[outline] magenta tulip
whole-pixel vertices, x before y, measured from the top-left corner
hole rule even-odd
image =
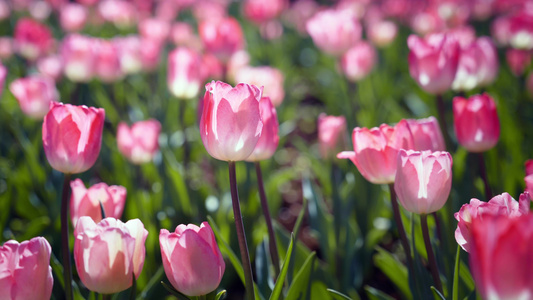
[[[494,101],[486,92],[485,94],[471,96],[470,98],[454,97],[453,102],[454,126],[459,144],[471,152],[483,152],[491,149],[497,144],[500,134],[500,124]]]
[[[189,99],[196,97],[200,89],[200,86],[203,82],[201,59],[200,55],[195,51],[191,49],[183,47],[180,47],[169,53],[168,63],[167,84],[170,91],[176,98]]]
[[[205,295],[216,289],[220,283],[225,270],[225,264],[211,228],[207,222],[203,222],[200,227],[193,224],[177,226],[175,232],[171,233],[167,229],[162,229],[159,236],[163,264],[166,275],[173,287],[182,293],[189,296],[196,296]]]
[[[263,124],[261,117],[259,106],[260,99],[262,98],[262,89],[255,86],[242,83],[233,88],[228,84],[219,81],[213,82],[206,84],[206,92],[204,96],[203,110],[200,122],[200,132],[204,146],[210,155],[217,159],[227,161],[238,161],[245,160],[253,151],[261,135]]]
[[[49,27],[30,18],[22,18],[17,21],[14,34],[15,46],[18,53],[22,56],[30,60],[34,60],[50,51],[53,44],[53,39]]]
[[[154,119],[148,119],[150,120],[136,122],[130,128],[125,122],[121,122],[118,126],[117,135],[117,143],[119,151],[134,164],[140,164],[150,162],[159,149],[159,142],[158,142],[161,126],[160,122]]]
[[[279,141],[279,134],[278,136],[279,125],[276,110],[268,97],[263,97],[258,105],[263,123],[262,133],[251,155],[245,161],[259,161],[271,158],[274,154],[277,148]]]
[[[23,241],[20,245],[17,241],[11,240],[6,242],[0,249],[0,283],[1,299],[20,300],[32,299],[39,300],[47,300],[51,298],[53,283],[52,269],[50,265],[51,246],[44,237],[35,237],[28,241]]]
[[[324,113],[321,113],[318,118],[318,122],[317,124],[319,147],[320,153],[323,159],[328,159],[334,157],[337,152],[341,149],[345,148],[347,143],[345,134],[347,129],[346,120],[344,116],[329,116]]]
[[[421,151],[428,150],[433,151],[445,151],[446,147],[442,132],[440,127],[436,118],[432,116],[424,119],[409,119],[407,120],[414,139],[414,150]]]
[[[105,109],[51,102],[50,110],[44,118],[42,129],[42,136],[43,144],[46,156],[51,166],[60,172],[72,174],[84,172],[93,166],[100,152],[105,114]]]
[[[133,276],[138,277],[143,268],[145,257],[145,243],[148,232],[141,221],[137,219],[131,220],[125,223],[113,218],[105,218],[97,224],[89,217],[85,216],[79,219],[76,228],[76,238],[74,246],[74,260],[80,279],[89,290],[105,294],[117,293],[126,289],[132,285]]]
[[[49,111],[51,102],[57,102],[59,99],[59,94],[56,88],[55,83],[51,78],[36,75],[30,77],[15,79],[10,85],[10,90],[17,100],[23,112],[32,118],[37,119],[42,119]]]
[[[488,37],[480,37],[460,50],[460,57],[457,72],[454,80],[452,84],[452,89],[456,90],[467,91],[477,87],[489,84],[493,82],[498,72],[499,64],[496,49],[492,40]]]

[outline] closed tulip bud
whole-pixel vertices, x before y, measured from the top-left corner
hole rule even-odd
[[[181,47],[172,51],[169,55],[167,82],[170,92],[176,97],[184,99],[190,99],[196,97],[200,89],[200,85],[202,84],[201,63],[200,55],[195,51],[191,49]]]
[[[407,120],[414,139],[414,150],[420,151],[429,150],[433,152],[438,151],[445,151],[446,147],[442,132],[440,127],[436,118],[432,116],[428,117],[430,118],[416,120],[412,119]]]
[[[104,294],[110,294],[122,291],[131,287],[134,275],[137,279],[143,268],[145,257],[145,243],[148,232],[141,221],[136,218],[125,223],[113,218],[106,218],[96,224],[90,217],[84,216],[78,220],[75,231],[76,235],[74,246],[74,260],[80,279],[89,290]]]
[[[533,294],[533,278],[529,272],[533,267],[531,256],[533,249],[533,214],[516,218],[508,218],[504,216],[488,216],[484,218],[474,220],[472,227],[472,248],[470,252],[470,266],[476,289],[483,299],[530,299]]]
[[[326,53],[337,56],[341,55],[345,52],[360,40],[362,33],[362,27],[352,12],[347,9],[341,10],[328,9],[317,12],[314,16],[307,21],[306,26],[307,32],[312,38],[316,46]]]
[[[410,50],[408,58],[410,75],[425,91],[434,94],[441,94],[450,89],[456,74],[458,65],[460,52],[459,45],[455,39],[444,34],[431,34],[423,39],[415,35],[410,35],[407,42]]]
[[[246,159],[253,151],[261,135],[263,124],[261,117],[259,106],[260,99],[262,98],[262,89],[255,86],[242,83],[233,88],[231,85],[219,81],[213,82],[206,84],[206,92],[204,96],[203,110],[200,122],[200,132],[203,144],[209,154],[216,159],[227,161],[241,161]]]
[[[470,252],[472,241],[472,235],[471,230],[473,219],[481,219],[489,215],[500,215],[508,217],[517,217],[525,214],[529,214],[529,210],[531,199],[530,195],[527,192],[520,195],[518,202],[507,193],[504,193],[496,196],[487,202],[484,202],[474,198],[470,202],[469,204],[464,204],[459,211],[454,214],[454,216],[458,223],[455,233],[455,237],[456,241],[466,252]]]
[[[245,161],[259,161],[271,158],[274,154],[279,143],[279,134],[278,136],[279,125],[276,110],[268,97],[263,97],[259,103],[259,108],[263,124],[262,133],[251,155]]]
[[[159,237],[160,245],[164,269],[168,279],[174,288],[184,294],[190,296],[196,296],[205,295],[215,290],[219,285],[225,270],[225,264],[211,228],[207,222],[203,222],[200,227],[193,224],[177,226],[175,232],[171,233],[165,229],[161,229]]]
[[[3,292],[0,298],[4,299],[17,300],[36,299],[34,300],[46,300],[50,299],[52,293],[53,283],[52,269],[50,266],[51,247],[46,239],[42,237],[35,237],[28,241],[23,241],[20,245],[17,241],[11,240],[6,242],[0,249],[0,290]]]
[[[410,150],[408,151],[401,149],[398,156],[397,163],[397,168],[394,187],[396,193],[399,201],[406,210],[418,214],[428,214],[436,211],[443,207],[447,200],[451,189],[452,177],[452,156],[447,152],[416,151]]]
[[[37,68],[39,73],[50,78],[57,81],[62,75],[63,71],[63,65],[62,58],[58,55],[51,55],[42,58],[37,61]]]
[[[86,7],[78,3],[68,3],[61,6],[60,11],[60,23],[63,30],[70,32],[76,32],[82,30],[86,23],[88,18],[88,11]]]
[[[42,135],[44,150],[47,158],[51,166],[60,172],[72,174],[84,172],[93,166],[100,152],[105,114],[105,109],[51,102],[49,111],[44,118],[42,129]]]
[[[336,158],[345,159],[350,159],[356,166],[362,176],[372,183],[377,184],[390,184],[394,182],[397,168],[397,156],[400,149],[404,149],[408,150],[413,149],[414,145],[413,137],[406,120],[402,120],[394,126],[390,126],[386,124],[382,124],[379,128],[375,127],[370,129],[357,127],[353,130],[352,138],[353,140],[354,151],[345,151],[338,154]]]
[[[116,46],[112,41],[101,39],[93,39],[93,46],[95,57],[94,71],[94,75],[104,82],[113,82],[120,79],[123,75],[120,64],[119,52]]]
[[[51,102],[57,102],[59,99],[59,95],[54,82],[51,78],[37,75],[29,77],[17,79],[10,84],[10,90],[17,100],[23,112],[27,115],[35,119],[42,119],[49,111]]]
[[[377,55],[374,47],[370,44],[364,41],[360,41],[341,56],[340,65],[343,72],[346,77],[351,81],[358,81],[362,79],[368,75],[371,71],[376,63]]]
[[[500,124],[494,101],[487,93],[479,95],[475,95],[469,98],[455,97],[453,101],[454,126],[458,142],[470,152],[483,152],[491,149],[497,144],[500,134]]]
[[[88,190],[81,179],[77,179],[70,182],[72,193],[70,201],[70,212],[73,225],[75,229],[79,218],[83,216],[88,216],[92,218],[94,222],[98,223],[103,219],[100,204],[103,206],[106,217],[110,217],[118,219],[122,216],[127,194],[126,189],[122,186],[109,186],[104,182],[93,185]]]
[[[323,159],[329,159],[336,156],[334,155],[339,152],[340,149],[344,149],[347,143],[346,141],[345,134],[347,128],[345,116],[328,116],[324,113],[321,113],[318,118],[318,123],[317,123],[319,147],[320,153]]]
[[[30,60],[34,60],[48,52],[51,48],[53,44],[53,38],[49,29],[47,26],[29,18],[23,18],[17,21],[14,34],[15,44],[18,53],[25,58]]]
[[[264,88],[263,96],[269,97],[276,108],[281,104],[285,95],[283,86],[284,82],[284,77],[282,72],[275,68],[268,66],[263,66],[259,67],[245,67],[241,68],[235,73],[235,82],[244,82],[258,86],[263,86]]]
[[[117,134],[117,143],[119,151],[128,159],[135,164],[140,164],[150,162],[159,149],[158,139],[161,130],[161,126],[160,122],[154,119],[136,122],[130,128],[125,122],[121,122],[118,127]]]
[[[63,60],[64,70],[65,76],[69,79],[75,82],[87,82],[93,78],[93,70],[95,62],[95,57],[92,38],[91,38],[77,34],[71,34],[63,39],[61,49],[61,56]]]
[[[212,53],[223,62],[227,62],[230,58],[232,54],[244,47],[244,39],[241,27],[238,21],[230,17],[227,17],[222,19],[209,20],[201,22],[199,26],[199,34],[206,49],[208,51]]]

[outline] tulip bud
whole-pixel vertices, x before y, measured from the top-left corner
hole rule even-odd
[[[260,67],[245,67],[238,69],[235,75],[235,82],[244,82],[258,86],[263,86],[264,88],[263,96],[270,98],[274,106],[277,107],[282,103],[285,95],[283,86],[284,80],[283,72],[275,68],[267,66]]]
[[[430,118],[414,120],[416,119],[408,119],[407,121],[413,136],[414,142],[414,150],[420,151],[429,150],[433,152],[438,151],[445,151],[446,147],[442,132],[440,127],[436,118],[432,116],[428,117]]]
[[[82,180],[78,178],[70,182],[72,193],[70,201],[70,210],[73,227],[76,228],[76,225],[79,218],[83,216],[88,216],[92,218],[95,223],[99,222],[103,219],[100,204],[103,206],[106,217],[110,217],[120,219],[123,211],[126,199],[126,188],[122,186],[109,186],[105,183],[99,183],[92,186],[88,189],[85,186]]]
[[[130,220],[125,223],[113,218],[105,218],[97,224],[89,217],[85,216],[78,220],[76,228],[76,239],[74,245],[74,260],[80,279],[89,290],[104,294],[110,294],[122,291],[130,287],[134,276],[138,278],[143,267],[145,258],[145,243],[148,233],[143,224],[139,219]]]
[[[190,99],[196,97],[199,91],[202,82],[201,73],[201,59],[198,53],[191,49],[181,47],[172,51],[169,55],[167,82],[170,92],[176,97],[184,99]]]
[[[42,119],[49,111],[51,102],[57,102],[59,99],[59,95],[53,80],[47,77],[35,75],[35,76],[17,79],[10,84],[10,90],[17,100],[23,112],[27,115],[35,119]]]
[[[171,233],[165,229],[161,229],[159,237],[162,259],[165,272],[172,286],[182,293],[189,296],[196,296],[205,295],[215,290],[219,285],[225,270],[225,264],[211,228],[207,222],[203,222],[200,227],[193,224],[177,226],[175,232]]]
[[[203,110],[200,122],[200,132],[204,146],[210,155],[217,159],[227,161],[238,161],[245,160],[253,151],[261,135],[263,124],[260,113],[259,106],[260,99],[262,98],[262,90],[255,86],[242,83],[233,88],[228,84],[219,81],[213,82],[206,84],[206,92],[204,96]]]
[[[375,64],[377,55],[375,50],[372,45],[364,41],[360,41],[346,52],[342,55],[340,63],[341,68],[346,77],[351,81],[358,81],[362,79],[368,75],[371,71]]]
[[[467,99],[460,97],[454,97],[453,102],[454,126],[458,142],[470,152],[483,152],[491,149],[497,144],[500,134],[500,125],[494,101],[487,93],[479,95],[475,95]]]
[[[11,240],[6,242],[0,249],[0,290],[2,290],[1,299],[22,300],[30,299],[41,300],[46,300],[50,299],[52,293],[53,283],[52,269],[50,266],[51,247],[46,239],[42,237],[35,237],[28,241],[23,241],[20,245],[17,241]]]
[[[227,62],[233,53],[244,48],[244,39],[241,27],[238,21],[230,17],[228,17],[223,19],[217,20],[218,19],[201,22],[199,26],[199,34],[206,49],[208,51],[212,53],[223,62]]]
[[[46,156],[51,166],[60,172],[73,174],[83,172],[93,166],[100,152],[105,114],[105,109],[51,102],[49,111],[44,118],[42,129],[42,134],[43,144]]]
[[[117,134],[117,143],[119,151],[128,159],[135,164],[140,164],[150,162],[159,149],[158,139],[161,129],[161,124],[156,119],[151,119],[149,120],[136,122],[130,128],[125,122],[121,122],[118,127]]]
[[[323,159],[329,159],[335,156],[335,154],[339,152],[339,149],[344,149],[347,143],[346,141],[345,134],[347,128],[345,116],[328,116],[324,113],[321,113],[318,118],[318,137],[320,153]]]
[[[34,60],[48,52],[53,44],[53,39],[50,31],[47,26],[29,18],[23,18],[17,21],[14,34],[15,44],[18,53],[25,58],[30,60]]]
[[[259,103],[259,108],[263,124],[262,133],[251,155],[245,161],[259,161],[268,159],[274,155],[279,142],[279,134],[278,136],[279,125],[276,110],[268,97],[263,97]]]

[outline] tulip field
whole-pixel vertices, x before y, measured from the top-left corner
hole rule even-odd
[[[0,0],[0,299],[116,299],[248,299],[378,300],[401,299],[533,299],[533,216],[530,212],[533,192],[533,2],[529,0],[121,0]]]

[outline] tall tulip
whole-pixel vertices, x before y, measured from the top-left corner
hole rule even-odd
[[[170,233],[167,229],[162,229],[159,236],[162,259],[165,272],[172,286],[182,293],[189,296],[198,296],[205,295],[216,289],[220,283],[225,270],[225,264],[211,228],[207,222],[203,222],[200,227],[193,224],[186,225],[182,224],[176,227],[175,232]]]
[[[148,119],[150,120],[136,122],[130,128],[125,122],[121,122],[118,126],[117,135],[117,143],[119,151],[134,164],[142,164],[151,161],[159,148],[159,144],[158,140],[161,129],[161,125],[160,122],[154,119]]]
[[[184,99],[190,99],[196,97],[200,89],[200,85],[202,84],[201,59],[199,54],[195,51],[191,49],[183,47],[179,47],[171,52],[169,55],[167,81],[168,87],[172,94],[176,97]]]
[[[347,144],[345,135],[346,129],[346,118],[343,116],[329,116],[324,113],[321,113],[318,118],[317,126],[318,134],[319,147],[320,153],[323,159],[327,159],[332,157],[341,149]]]
[[[440,127],[436,118],[432,116],[424,119],[409,119],[407,120],[414,139],[414,150],[421,151],[427,150],[436,151],[445,151],[446,147],[442,132]]]
[[[23,112],[32,118],[37,119],[42,119],[49,111],[51,102],[57,102],[59,99],[59,94],[55,86],[55,82],[50,78],[38,75],[29,77],[17,79],[10,84],[10,89],[17,100]]]

